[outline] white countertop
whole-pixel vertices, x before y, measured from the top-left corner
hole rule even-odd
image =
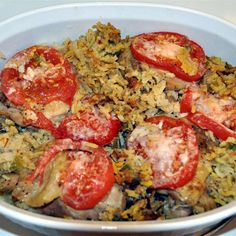
[[[185,7],[211,14],[219,17],[236,24],[236,0],[128,0],[122,2],[149,2],[163,4],[168,4],[172,5]],[[61,4],[81,2],[97,2],[94,0],[81,1],[77,0],[0,0],[0,21],[24,12],[35,9],[48,6]],[[30,236],[34,235],[36,236],[41,235],[33,231],[24,228],[13,223],[1,216],[0,217],[0,236],[13,236],[17,235],[24,236]],[[220,231],[220,235],[227,236],[236,236],[236,218],[226,226],[224,229]],[[219,233],[216,234],[219,235]]]
[[[235,0],[122,0],[124,1],[115,0],[118,2],[148,2],[162,4],[168,4],[172,5],[185,7],[197,10],[217,16],[236,24],[236,4]],[[98,0],[0,0],[0,10],[1,8],[0,21],[1,21],[7,18],[26,11],[43,7],[54,5],[70,3],[83,2],[99,2]],[[111,2],[113,0],[100,0],[100,2]]]

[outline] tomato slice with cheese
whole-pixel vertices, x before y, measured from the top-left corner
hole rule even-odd
[[[131,47],[131,51],[134,57],[138,60],[144,62],[153,66],[157,68],[162,69],[169,71],[173,73],[179,78],[185,81],[191,82],[199,80],[204,74],[206,70],[206,57],[204,51],[200,45],[193,41],[189,39],[185,36],[177,33],[171,32],[154,32],[152,33],[142,34],[134,37],[132,41]]]
[[[200,127],[200,128],[209,130],[213,132],[215,136],[223,140],[227,140],[227,138],[231,137],[236,138],[236,132],[234,131],[233,131],[220,123],[218,123],[212,119],[199,112],[194,112],[196,113],[191,113],[187,115],[187,119],[193,123],[194,124]]]
[[[72,115],[65,118],[61,123],[58,128],[62,138],[70,138],[75,141],[82,140],[98,144],[99,145],[104,145],[110,143],[117,135],[119,131],[120,125],[120,121],[115,117],[111,115],[108,117],[98,111],[90,109],[92,110],[84,110]]]
[[[24,116],[24,122],[26,125],[30,125],[49,130],[52,134],[56,134],[55,128],[52,122],[44,113],[45,106],[57,102],[65,106],[70,107],[77,87],[76,77],[69,62],[62,54],[52,47],[36,45],[19,52],[10,59],[6,64],[0,75],[1,83],[1,89],[11,103],[26,110],[24,113],[27,114],[31,111],[31,116]]]
[[[69,206],[77,210],[80,210],[92,208],[104,198],[111,189],[115,181],[113,168],[111,160],[107,152],[101,147],[95,144],[84,142],[75,142],[70,139],[58,139],[49,149],[45,151],[39,159],[35,169],[30,176],[26,177],[30,184],[39,177],[39,187],[43,184],[44,171],[49,162],[56,158],[58,153],[63,152],[67,152],[67,157],[69,165],[67,167],[61,175],[59,182],[62,188],[61,199]]]
[[[180,109],[182,113],[188,113],[187,118],[193,123],[203,129],[211,130],[215,135],[217,137],[225,141],[229,137],[236,137],[236,101],[230,97],[226,98],[218,98],[215,96],[206,92],[202,91],[199,87],[195,86],[190,86],[185,92],[181,100],[180,105]]]
[[[100,202],[108,193],[111,189],[115,182],[114,172],[111,160],[107,152],[101,147],[96,147],[92,152],[78,151],[70,152],[68,155],[70,160],[72,160],[67,169],[61,178],[62,190],[62,194],[61,198],[64,203],[73,208],[77,210],[83,210],[92,208]]]
[[[8,61],[4,67],[3,71],[1,73],[1,89],[8,99],[15,105],[32,108],[36,104],[47,104],[55,100],[62,101],[70,105],[71,103],[77,88],[76,79],[72,67],[68,61],[64,56],[52,47],[36,45],[19,52]]]
[[[136,127],[130,136],[127,143],[128,147],[133,149],[140,155],[147,159],[151,164],[153,172],[153,188],[160,188],[175,189],[184,185],[190,181],[195,174],[198,162],[199,151],[198,148],[198,143],[195,132],[191,126],[182,120],[164,116],[155,116],[146,120],[147,123]]]

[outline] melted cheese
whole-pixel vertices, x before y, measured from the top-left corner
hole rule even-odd
[[[110,128],[110,122],[104,117],[96,113],[94,113],[94,115],[83,114],[79,114],[79,119],[81,120],[71,120],[73,121],[66,123],[66,127],[68,134],[72,135],[76,140],[83,139],[96,138],[97,136],[101,136],[105,137],[108,135]],[[85,120],[87,121],[86,125],[84,121]]]
[[[69,111],[70,108],[69,105],[61,101],[54,101],[50,102],[51,103],[45,105],[43,110],[43,114],[49,119],[53,118],[53,117],[65,114]]]
[[[25,74],[23,76],[24,79],[29,81],[33,81],[36,74],[40,73],[35,71],[37,70],[35,68],[34,70],[30,67],[28,67]]]
[[[81,199],[85,198],[90,197],[95,188],[95,193],[97,186],[102,189],[105,184],[105,180],[101,177],[95,178],[102,173],[106,173],[108,168],[109,162],[102,159],[104,158],[98,158],[100,159],[95,161],[96,156],[92,155],[85,152],[78,151],[76,152],[69,152],[69,156],[74,159],[71,163],[69,169],[71,173],[68,173],[69,179],[68,177],[69,182],[68,183],[67,178],[64,184],[62,189],[63,195],[70,193],[72,188],[75,190],[75,194]],[[73,197],[71,197],[71,201],[73,201],[75,205],[79,206],[80,202],[79,202]],[[88,184],[85,187],[85,183]]]
[[[219,99],[212,95],[208,95],[203,92],[196,87],[193,87],[193,99],[195,102],[195,107],[194,109],[199,112],[201,112],[212,119],[219,123],[223,123],[224,122],[231,116],[231,112],[226,112],[228,111],[224,109],[228,106],[235,106],[235,101],[231,99],[228,98],[224,99]]]
[[[4,68],[12,68],[20,70],[18,71],[20,72],[24,70],[25,64],[27,64],[29,62],[30,58],[26,54],[22,53],[21,55],[18,54],[10,59],[5,65]]]
[[[82,126],[76,121],[71,121],[71,122],[66,124],[67,131],[68,133],[73,135],[73,136],[76,140],[90,138],[90,137],[94,137],[96,135],[96,131],[95,133],[94,130],[87,126],[86,125]]]
[[[143,44],[143,49],[139,49],[142,50],[143,50],[148,57],[154,60],[155,60],[157,56],[160,56],[172,59],[176,59],[177,55],[179,55],[181,51],[182,47],[178,45],[173,43],[167,42],[158,43],[153,41],[144,41]]]
[[[154,176],[157,174],[156,178],[154,178],[154,187],[155,183],[159,184],[166,181],[167,178],[171,178],[177,172],[189,161],[190,151],[192,156],[196,154],[197,150],[194,145],[196,141],[194,134],[189,131],[187,136],[191,139],[187,142],[181,138],[183,132],[182,127],[174,127],[168,130],[163,131],[161,123],[158,125],[150,124],[145,125],[136,127],[132,133],[128,141],[128,146],[131,147],[133,145],[141,148],[148,158],[148,159],[152,165],[152,168],[154,172]]]
[[[35,112],[31,110],[26,110],[22,113],[23,115],[23,117],[27,120],[29,120],[36,121],[38,118]]]
[[[9,96],[13,93],[16,92],[16,89],[11,87],[11,89],[10,87],[6,94],[8,96]]]

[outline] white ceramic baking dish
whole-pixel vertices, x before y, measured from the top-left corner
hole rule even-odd
[[[55,6],[37,10],[17,16],[0,23],[0,50],[8,58],[18,51],[34,44],[46,43],[48,44],[61,42],[68,37],[75,38],[84,33],[94,24],[98,21],[106,22],[110,22],[121,30],[123,35],[133,35],[145,32],[156,31],[175,31],[187,35],[195,41],[202,45],[208,55],[215,55],[219,56],[233,64],[236,64],[236,27],[233,25],[215,17],[191,10],[177,7],[161,5],[136,3],[110,3],[81,3],[66,5]],[[82,234],[92,235],[94,233],[100,234],[109,233],[154,233],[170,235],[174,234],[179,235],[196,233],[196,235],[200,235],[220,223],[224,220],[236,214],[236,203],[235,201],[223,207],[198,215],[177,219],[161,221],[129,222],[95,222],[63,219],[40,215],[19,209],[0,200],[0,213],[4,215],[16,223],[43,233],[54,235],[62,234],[67,235],[78,234],[78,230]],[[2,59],[0,66],[5,63]]]

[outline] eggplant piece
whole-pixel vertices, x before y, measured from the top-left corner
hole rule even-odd
[[[59,197],[61,194],[61,189],[59,185],[59,179],[61,175],[62,170],[65,169],[65,168],[67,164],[66,157],[65,153],[61,153],[59,154],[58,154],[54,161],[50,162],[50,163],[46,168],[44,176],[44,178],[42,186],[41,186],[36,182],[32,184],[30,184],[27,180],[23,179],[17,186],[14,190],[12,194],[14,198],[23,202],[24,202],[31,207],[41,207],[51,202],[55,199]]]

